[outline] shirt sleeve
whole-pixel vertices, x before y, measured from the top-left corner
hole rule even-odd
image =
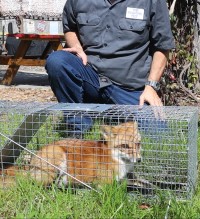
[[[67,1],[64,7],[63,12],[62,19],[63,27],[63,31],[64,33],[69,32],[71,31],[76,32],[77,28],[76,27],[76,23],[75,8],[75,4],[76,0],[67,0]]]
[[[167,7],[166,0],[155,0],[154,2],[153,0],[152,11],[151,29],[150,38],[151,45],[153,48],[153,50],[169,50],[174,48],[175,47],[173,35],[172,34],[170,20],[169,15],[169,11]]]

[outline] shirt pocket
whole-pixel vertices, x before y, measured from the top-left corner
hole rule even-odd
[[[147,21],[145,20],[140,20],[123,18],[119,20],[119,30],[118,35],[121,39],[130,43],[140,43],[145,42],[148,40],[149,36],[149,32],[147,26],[148,28]]]
[[[92,14],[80,13],[79,15],[78,13],[77,19],[78,29],[80,37],[81,42],[83,46],[84,47],[98,45],[99,43],[99,31],[100,17],[94,14]]]

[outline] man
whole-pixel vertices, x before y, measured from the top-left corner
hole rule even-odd
[[[157,93],[159,89],[159,82],[165,68],[169,51],[174,47],[173,39],[170,26],[169,15],[165,0],[103,0],[99,1],[89,0],[68,0],[63,11],[63,26],[67,47],[63,51],[53,52],[47,60],[46,67],[51,87],[59,102],[92,103],[123,104],[140,105],[149,104],[153,106],[162,106],[162,103]]]

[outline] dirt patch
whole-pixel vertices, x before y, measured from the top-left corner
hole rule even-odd
[[[40,88],[42,89],[36,88],[38,89],[30,88],[23,88],[7,87],[5,88],[0,88],[0,100],[19,101],[25,101],[44,102],[57,101],[53,93],[50,88]]]
[[[13,81],[11,86],[6,86],[0,85],[0,100],[17,101],[25,101],[44,102],[57,101],[49,85],[48,79],[48,75],[46,73],[44,68],[42,67],[25,67],[21,66]],[[2,79],[6,71],[7,67],[7,66],[0,65],[0,79]]]
[[[12,86],[6,86],[0,85],[0,100],[19,101],[33,101],[44,102],[57,101],[50,87],[47,74],[44,67],[29,67],[21,66],[13,81]],[[200,103],[198,103],[192,99],[187,96],[182,92],[178,98],[177,103],[177,105],[184,106],[198,106],[200,110]],[[0,79],[2,79],[6,71],[7,67],[8,66],[2,65],[0,65]],[[197,97],[200,98],[200,96]]]

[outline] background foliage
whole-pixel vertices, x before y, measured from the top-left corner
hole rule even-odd
[[[175,3],[175,6],[170,15],[172,30],[174,36],[176,47],[170,54],[168,65],[165,72],[162,82],[162,86],[161,93],[165,105],[187,105],[193,103],[199,103],[199,99],[198,96],[200,92],[199,85],[199,70],[197,66],[198,65],[196,55],[194,51],[194,36],[196,29],[195,27],[197,23],[198,13],[197,6],[199,3],[195,0],[167,0],[168,5],[171,10],[173,7],[173,3]]]

